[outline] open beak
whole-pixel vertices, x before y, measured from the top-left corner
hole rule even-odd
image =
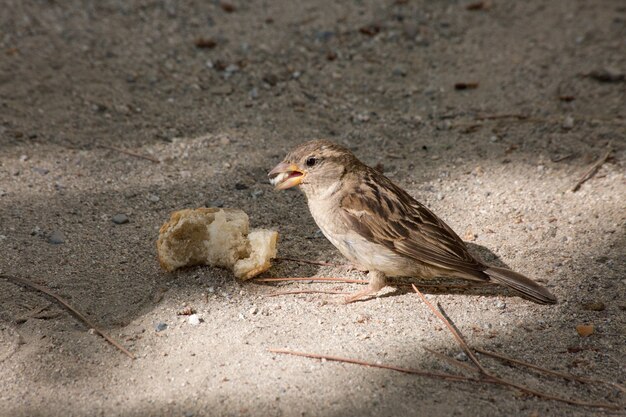
[[[275,186],[275,190],[284,190],[299,185],[304,177],[305,173],[298,168],[295,164],[289,164],[282,161],[267,174],[270,179],[270,183]]]

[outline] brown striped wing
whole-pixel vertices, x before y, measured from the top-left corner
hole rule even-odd
[[[397,253],[412,259],[425,263],[452,270],[461,271],[480,279],[489,279],[482,272],[486,267],[475,259],[468,251],[464,243],[452,229],[428,209],[384,176],[369,168],[360,174],[361,179],[355,182],[357,186],[341,200],[341,213],[352,229],[371,242],[381,244]]]

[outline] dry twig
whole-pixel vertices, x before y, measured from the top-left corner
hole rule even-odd
[[[4,274],[0,274],[0,278],[3,278],[11,282],[19,284],[43,293],[54,299],[78,318],[85,324],[99,334],[110,343],[132,359],[135,359],[134,354],[129,351],[118,342],[116,341],[90,321],[85,315],[72,306],[64,299],[46,288],[27,279],[19,277]]]
[[[458,343],[468,356],[480,372],[484,375],[488,377],[493,377],[481,364],[471,349],[467,344],[461,335],[456,330],[452,324],[431,304],[417,288],[415,285],[411,285],[413,289],[427,306],[444,324],[449,330]]]
[[[580,188],[583,183],[587,181],[595,175],[599,169],[607,160],[612,152],[611,143],[607,144],[607,150],[604,155],[589,168],[581,177],[576,184],[572,187],[571,191],[576,192]]]
[[[314,265],[324,266],[335,267],[339,267],[343,265],[339,264],[338,264],[320,261],[313,261],[302,259],[287,257],[276,257],[278,258],[273,258],[277,261],[285,261],[301,263],[309,264]]]
[[[368,282],[367,280],[353,279],[346,279],[331,277],[282,277],[278,278],[260,278],[252,280],[258,282],[271,282],[294,281],[309,281],[313,282],[317,281],[322,282],[331,282],[352,283],[356,283],[367,284]]]
[[[622,407],[606,403],[596,403],[572,400],[543,393],[497,377],[489,377],[477,378],[460,375],[431,372],[416,369],[399,367],[391,365],[375,363],[348,358],[311,353],[294,351],[283,349],[269,348],[268,351],[274,353],[285,354],[310,358],[354,364],[362,366],[391,370],[404,373],[418,375],[430,378],[461,382],[486,383],[490,384],[501,385],[509,388],[513,388],[530,395],[545,399],[557,401],[574,405],[596,408],[603,408],[607,409],[620,410]],[[466,367],[466,365],[453,360],[459,366]],[[471,368],[477,371],[478,369]]]
[[[161,162],[157,159],[150,156],[139,154],[132,151],[131,151],[116,147],[107,145],[99,144],[98,147],[115,151],[131,156],[138,158],[144,159],[155,163],[159,163]]]
[[[283,291],[272,293],[267,295],[267,297],[273,297],[285,295],[304,294],[348,294],[345,292],[340,291],[322,290],[296,290],[292,291]]]
[[[269,348],[268,351],[274,353],[285,354],[310,358],[354,364],[370,367],[393,370],[399,372],[419,375],[427,377],[456,381],[478,382],[480,381],[474,378],[451,374],[430,372],[421,370],[399,367],[391,365],[380,364],[353,359],[334,356],[294,351],[283,349]]]
[[[519,365],[542,372],[546,374],[562,378],[567,380],[580,382],[583,383],[598,383],[611,386],[623,392],[626,392],[626,388],[620,384],[615,382],[592,378],[586,378],[551,370],[523,361],[506,356],[498,353],[492,352],[479,348],[473,348],[477,352],[489,356],[500,359],[504,361]]]
[[[519,114],[479,114],[474,117],[475,120],[490,120],[509,119],[513,119],[524,120],[529,119],[529,115]]]

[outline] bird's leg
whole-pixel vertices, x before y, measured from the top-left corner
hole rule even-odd
[[[386,279],[385,274],[379,271],[371,271],[368,273],[369,283],[366,289],[356,292],[345,297],[344,302],[347,304],[369,296],[374,295],[379,291],[386,286]]]

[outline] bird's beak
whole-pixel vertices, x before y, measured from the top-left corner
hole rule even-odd
[[[275,190],[284,190],[299,185],[304,177],[305,173],[294,164],[289,164],[282,161],[267,174],[270,179],[270,183],[275,186]]]

